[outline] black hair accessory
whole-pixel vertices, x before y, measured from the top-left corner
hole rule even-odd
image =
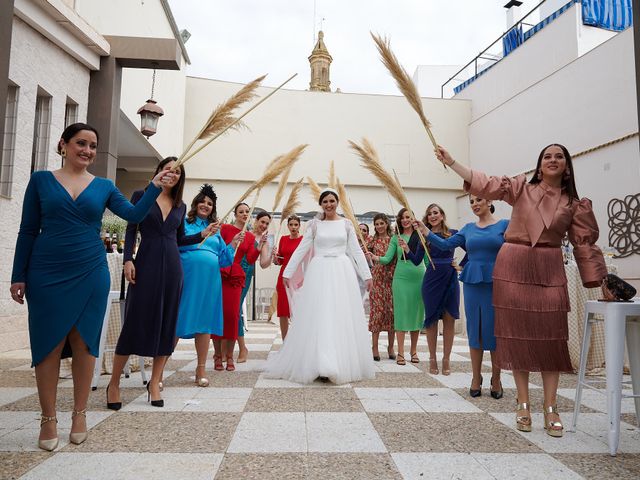
[[[210,198],[213,202],[215,204],[217,200],[217,196],[214,190],[212,185],[210,184],[204,183],[200,189],[200,193]]]

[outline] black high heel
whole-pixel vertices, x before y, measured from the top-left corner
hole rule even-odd
[[[481,386],[482,388],[483,378],[481,374],[480,379],[480,388],[478,389],[474,389],[470,388],[469,391],[469,393],[472,398],[476,398],[481,396],[481,391],[482,393]],[[493,396],[493,391],[492,394]]]
[[[149,386],[150,388],[150,383],[147,383],[146,388],[148,393],[148,397],[147,401],[151,403],[151,406],[158,407],[164,407],[164,401],[163,399],[157,400],[151,400],[150,397],[150,391]]]
[[[108,394],[109,384],[106,389],[107,404],[107,408],[116,411],[120,410],[122,407],[122,402],[109,402],[108,399]]]
[[[491,389],[490,394],[492,398],[497,399],[501,399],[503,396],[503,391],[502,384],[500,381],[500,389],[497,391],[493,391],[495,390]],[[491,379],[491,385],[493,385],[493,376]]]

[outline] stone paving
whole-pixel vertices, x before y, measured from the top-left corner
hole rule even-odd
[[[255,479],[519,479],[640,478],[640,430],[637,426],[632,399],[623,399],[620,449],[616,458],[607,455],[605,397],[586,391],[577,432],[558,439],[547,436],[542,427],[542,393],[540,375],[531,376],[531,401],[533,408],[533,433],[519,433],[515,428],[515,390],[512,375],[503,374],[504,398],[496,401],[489,396],[490,363],[486,354],[483,370],[485,382],[481,398],[469,398],[470,362],[465,338],[455,338],[450,376],[428,374],[426,341],[422,335],[418,351],[422,362],[400,366],[383,357],[374,380],[340,386],[318,383],[307,386],[264,378],[260,371],[268,355],[278,350],[282,342],[276,326],[267,323],[251,322],[246,337],[251,356],[246,364],[237,364],[236,372],[214,372],[209,360],[210,388],[194,387],[195,353],[192,341],[181,341],[167,366],[164,392],[165,408],[150,407],[139,373],[122,380],[123,409],[116,413],[105,409],[105,387],[109,377],[102,376],[98,390],[91,393],[88,417],[90,432],[87,442],[77,447],[67,442],[72,402],[71,380],[61,380],[58,393],[60,447],[52,454],[37,449],[39,408],[28,350],[0,354],[0,479],[9,479]],[[566,428],[571,420],[576,375],[562,375],[558,405]]]

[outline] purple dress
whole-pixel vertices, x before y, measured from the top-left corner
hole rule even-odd
[[[124,323],[116,348],[116,354],[123,355],[135,354],[150,357],[171,355],[173,351],[178,312],[183,282],[183,270],[178,246],[198,243],[201,239],[201,233],[185,236],[184,221],[187,206],[173,207],[163,222],[161,208],[155,203],[143,221],[139,224],[129,223],[126,230],[124,254],[124,261],[133,260],[133,249],[137,229],[142,238],[135,260],[135,284],[129,284],[127,292]],[[132,197],[132,204],[137,203],[143,195],[143,191],[135,191]]]

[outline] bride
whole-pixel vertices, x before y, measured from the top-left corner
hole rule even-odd
[[[351,223],[337,214],[339,199],[336,190],[328,188],[322,191],[319,200],[323,213],[310,222],[302,241],[293,254],[283,274],[283,280],[290,297],[292,323],[281,350],[269,358],[265,368],[265,375],[270,378],[280,378],[304,384],[311,383],[318,377],[340,384],[374,378],[374,371],[364,310],[356,273],[365,281],[367,289],[371,289],[371,275],[364,255],[359,246],[354,228]]]

